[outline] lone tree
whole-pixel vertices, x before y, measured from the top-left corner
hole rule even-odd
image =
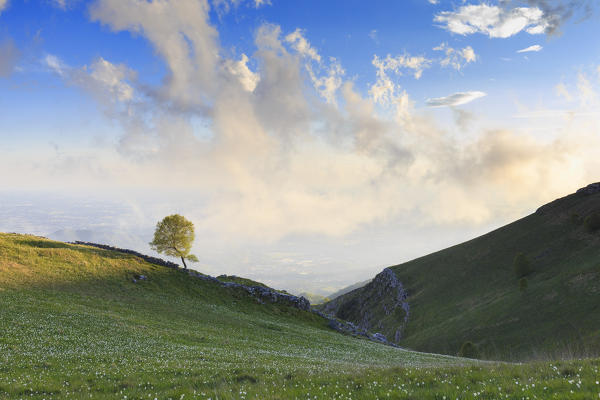
[[[167,256],[180,257],[183,263],[185,269],[187,270],[186,259],[193,262],[199,261],[196,256],[190,253],[195,236],[193,223],[180,215],[174,214],[166,217],[161,221],[157,223],[153,241],[149,243],[152,249]]]
[[[517,279],[519,279],[528,275],[533,272],[528,258],[522,251],[515,256],[514,263],[514,269]]]

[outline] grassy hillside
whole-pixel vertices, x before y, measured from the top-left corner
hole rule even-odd
[[[389,303],[396,294],[389,291],[377,297],[379,288],[371,284],[343,296],[328,305],[334,312],[346,311],[346,317],[359,323],[367,318],[383,322],[379,329],[392,338],[398,329],[402,332],[400,345],[424,351],[456,355],[463,343],[471,341],[477,346],[481,356],[489,358],[520,359],[600,353],[600,231],[591,232],[587,229],[585,221],[600,210],[600,193],[591,194],[577,193],[558,200],[540,208],[536,213],[473,240],[406,263],[392,267],[408,295],[406,300],[411,308],[408,322],[404,323],[404,313],[390,314],[386,307],[372,307],[360,310],[359,300],[377,298],[378,305]],[[515,272],[514,261],[518,253],[523,253],[529,262],[531,273],[526,274],[526,289]]]
[[[327,328],[324,320],[314,314],[275,304],[260,304],[244,291],[193,278],[181,271],[151,265],[134,256],[90,247],[65,244],[31,236],[0,234],[0,398],[5,399],[104,399],[359,399],[521,398],[543,398],[551,394],[563,399],[597,398],[600,390],[597,379],[600,362],[595,360],[548,364],[516,365],[483,363],[443,356],[411,352],[341,335]],[[143,274],[147,279],[133,283],[132,278]]]
[[[275,304],[262,304],[242,290],[222,288],[217,284],[190,277],[182,271],[151,265],[134,256],[88,247],[55,242],[32,236],[0,234],[0,398],[28,396],[38,393],[40,398],[61,397],[71,394],[93,393],[94,397],[114,398],[116,392],[136,396],[158,393],[160,398],[181,393],[205,393],[208,397],[251,386],[269,392],[273,386],[258,385],[268,377],[269,381],[306,385],[315,374],[336,374],[390,367],[455,364],[463,361],[446,357],[414,353],[344,336],[329,329],[326,320],[311,313]],[[133,283],[132,278],[143,274],[148,279]]]

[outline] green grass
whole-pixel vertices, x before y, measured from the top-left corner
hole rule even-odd
[[[259,303],[242,290],[223,288],[213,283],[192,278],[182,272],[149,264],[133,256],[82,246],[64,244],[30,236],[0,234],[0,399],[17,399],[259,399],[415,399],[546,398],[579,399],[598,398],[600,389],[597,383],[599,362],[594,360],[524,365],[487,363],[398,349],[338,334],[326,327],[326,321],[316,315],[288,307]],[[133,283],[131,277],[145,274],[149,280]]]
[[[589,233],[582,221],[600,209],[600,194],[591,195],[575,194],[544,206],[540,211],[478,238],[406,263],[391,267],[409,293],[410,317],[404,329],[400,345],[423,351],[456,355],[464,342],[470,341],[476,344],[483,358],[508,360],[551,359],[559,357],[596,356],[600,353],[600,232]],[[382,324],[381,331],[391,339],[403,321],[404,313],[388,314],[381,304],[395,300],[386,294],[373,305],[348,307],[352,320],[361,321],[367,311],[374,322]],[[336,300],[340,310],[360,297],[373,302],[377,295],[378,288],[368,285]],[[527,274],[527,289],[521,290],[514,266],[515,256],[522,252],[530,262],[532,272]]]

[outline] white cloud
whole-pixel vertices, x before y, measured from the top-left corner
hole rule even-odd
[[[249,60],[245,54],[242,54],[241,59],[238,61],[226,60],[225,64],[227,69],[232,75],[237,77],[242,85],[247,91],[252,92],[256,87],[260,79],[259,75],[256,73],[251,71],[247,65]]]
[[[519,7],[510,9],[506,9],[498,6],[492,6],[484,3],[477,5],[466,5],[461,7],[455,11],[443,11],[435,16],[434,21],[441,24],[448,31],[462,35],[467,35],[477,33],[482,33],[494,38],[506,38],[514,35],[520,32],[525,31],[530,34],[542,34],[550,27],[550,21],[545,16],[543,11],[536,7]]]
[[[451,67],[457,70],[461,70],[464,66],[477,60],[477,56],[471,46],[468,46],[462,49],[456,49],[449,47],[447,43],[443,43],[438,46],[432,49],[435,51],[441,51],[445,53],[445,57],[440,62],[440,66],[444,67],[452,66]]]
[[[100,57],[89,67],[89,76],[93,82],[104,90],[109,92],[113,97],[122,102],[131,101],[134,96],[134,90],[132,86],[125,81],[136,78],[134,73],[124,65],[115,65]]]
[[[271,5],[271,1],[269,0],[254,0],[254,2],[255,8],[259,8],[266,5]]]
[[[399,87],[393,82],[388,73],[392,73],[398,75],[402,75],[402,69],[412,69],[415,79],[420,79],[424,70],[430,66],[432,61],[422,56],[399,55],[393,58],[389,53],[384,59],[380,59],[377,55],[374,55],[372,63],[376,70],[377,81],[371,87],[369,92],[374,101],[381,104],[391,104],[395,98],[402,95],[402,93],[399,94]]]
[[[335,105],[336,103],[336,95],[343,82],[343,76],[346,74],[340,63],[335,58],[331,57],[329,66],[326,70],[325,74],[318,76],[314,71],[312,67],[308,67],[308,71],[315,88],[321,96],[321,97],[325,99],[327,103]]]
[[[211,0],[213,7],[217,14],[221,16],[229,12],[232,8],[234,9],[238,7],[243,3],[249,3],[251,7],[258,9],[259,8],[267,5],[271,5],[271,0]]]
[[[434,5],[439,3],[439,0],[429,0],[427,1],[431,4],[435,4]]]
[[[538,52],[542,50],[544,48],[540,45],[538,45],[536,44],[523,49],[517,51],[517,53],[536,52]]]
[[[7,8],[8,4],[8,0],[0,0],[0,14]]]
[[[90,11],[91,20],[105,24],[115,31],[122,31],[126,30],[143,35],[147,38],[167,64],[169,73],[164,86],[160,88],[159,97],[179,107],[204,107],[219,89],[219,80],[217,76],[217,65],[221,62],[219,46],[217,40],[217,31],[209,22],[208,12],[209,8],[207,1],[182,0],[178,1],[156,1],[152,2],[140,1],[101,0],[92,4]]]
[[[64,76],[66,71],[68,67],[56,56],[55,55],[47,54],[42,60],[42,62],[54,72],[61,76]]]
[[[312,47],[306,38],[305,38],[301,29],[297,29],[292,33],[288,34],[285,38],[286,42],[291,44],[292,48],[293,48],[300,54],[305,57],[307,57],[317,62],[321,62],[321,58],[317,51]]]
[[[466,104],[471,102],[479,98],[486,96],[486,93],[479,91],[471,91],[467,92],[460,92],[444,97],[427,99],[426,104],[431,107],[436,107],[457,106]]]
[[[100,57],[87,67],[87,65],[80,68],[73,68],[64,63],[61,59],[54,55],[47,54],[42,61],[48,68],[71,84],[78,86],[90,92],[105,105],[132,101],[134,98],[135,90],[128,82],[136,79],[136,73],[122,64],[118,65],[112,63]]]

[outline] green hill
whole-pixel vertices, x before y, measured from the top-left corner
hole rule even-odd
[[[0,398],[117,398],[164,398],[185,396],[201,398],[240,398],[241,391],[253,391],[258,398],[271,398],[274,386],[285,397],[313,390],[310,386],[321,379],[342,380],[367,378],[376,371],[391,368],[462,364],[467,361],[449,357],[416,353],[342,335],[329,328],[325,318],[287,305],[260,301],[241,289],[223,287],[217,283],[193,277],[180,270],[150,264],[135,256],[86,246],[61,243],[33,236],[0,233]]]
[[[385,270],[369,284],[340,297],[323,306],[324,310],[371,330],[383,332],[387,337],[408,348],[446,354],[456,354],[465,342],[473,342],[481,356],[492,359],[520,359],[600,354],[600,232],[597,221],[600,210],[600,184],[594,184],[583,190],[545,205],[529,216],[475,239]],[[525,267],[518,275],[515,269],[515,259],[520,254]]]
[[[547,398],[550,393],[563,399],[597,398],[599,389],[597,382],[600,359],[523,365],[488,363],[445,356],[413,352],[339,334],[328,327],[326,319],[283,303],[271,303],[254,297],[245,290],[236,286],[238,279],[225,283],[202,279],[177,269],[151,264],[134,255],[86,246],[62,243],[26,235],[0,234],[0,399],[261,399],[412,399]]]

